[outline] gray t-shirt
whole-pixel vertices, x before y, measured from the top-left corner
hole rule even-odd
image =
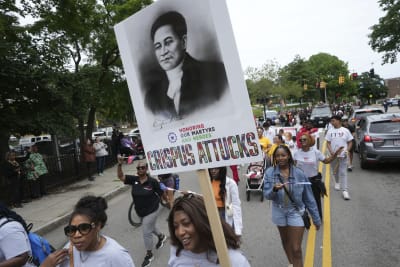
[[[197,253],[193,253],[187,250],[182,250],[177,258],[176,253],[176,247],[171,246],[170,254],[170,258],[168,262],[168,267],[194,267],[192,266],[201,267],[216,267],[221,265],[216,264],[218,258],[216,253],[212,251],[211,252]],[[231,267],[250,267],[250,264],[240,250],[229,249],[228,251],[231,264]]]
[[[74,246],[73,251],[74,263],[74,267],[131,267],[135,267],[132,259],[127,250],[124,248],[112,238],[106,236],[102,236],[107,240],[103,247],[99,250],[95,251],[85,251],[79,252]],[[59,267],[69,267],[69,260],[65,260]],[[69,244],[68,242],[64,248],[69,248]]]
[[[6,223],[0,227],[0,262],[13,258],[26,252],[31,256],[31,249],[29,240],[26,231],[20,223],[16,221],[11,221]],[[28,267],[35,266],[27,262],[23,267]],[[8,219],[2,218],[0,221],[0,225]]]

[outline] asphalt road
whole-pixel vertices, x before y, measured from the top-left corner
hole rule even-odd
[[[304,266],[342,267],[377,266],[399,266],[400,258],[400,228],[399,224],[400,206],[400,166],[393,164],[381,165],[369,170],[361,170],[358,163],[357,154],[355,154],[354,167],[353,172],[349,172],[349,190],[351,197],[350,201],[343,200],[340,192],[334,191],[332,181],[330,185],[329,198],[325,198],[324,208],[325,216],[329,215],[320,231],[316,232],[312,230],[304,235],[303,246],[303,252],[308,257]],[[240,172],[242,180],[239,185],[240,196],[242,200],[243,220],[244,227],[242,249],[254,267],[269,266],[287,266],[287,261],[283,251],[277,229],[270,221],[271,206],[269,201],[260,202],[260,192],[252,192],[250,201],[246,201],[244,174],[247,168],[241,167]],[[107,212],[109,217],[107,225],[103,232],[117,240],[130,251],[136,266],[140,266],[145,254],[141,232],[141,228],[135,228],[129,225],[127,217],[128,208],[131,201],[130,191],[128,191],[110,200]],[[180,187],[184,189],[200,192],[196,173],[191,172],[179,174],[181,178]],[[169,244],[157,251],[154,250],[155,258],[152,267],[166,266],[169,258]],[[60,227],[45,235],[55,246],[60,247],[67,241]],[[167,234],[167,227],[166,218],[168,214],[168,210],[164,208],[158,221],[158,227]]]

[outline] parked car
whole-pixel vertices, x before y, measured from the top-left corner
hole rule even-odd
[[[107,139],[106,138],[107,136],[105,131],[94,131],[96,132],[92,132],[92,140],[95,140],[98,136],[100,139],[101,140]]]
[[[40,154],[49,156],[56,155],[55,153],[55,149],[54,142],[52,141],[47,140],[43,140],[43,141],[36,142],[36,146],[38,147],[38,151]],[[73,142],[69,142],[69,143],[60,144],[58,147],[59,153],[62,154],[73,154],[75,150],[75,146]]]
[[[128,132],[128,135],[131,137],[136,137],[140,138],[140,133],[139,128],[134,128]]]
[[[19,139],[19,146],[23,147],[23,148],[32,146],[34,144],[37,142],[43,141],[44,140],[49,141],[51,140],[51,136],[49,135],[44,135],[36,136],[30,135],[32,136],[24,136]]]
[[[381,108],[374,108],[370,107],[372,108],[366,108],[358,109],[354,110],[354,111],[350,117],[349,122],[350,125],[356,125],[357,121],[360,120],[361,117],[365,117],[371,115],[383,114],[384,112],[385,111]]]
[[[275,110],[266,110],[265,112],[265,116],[267,121],[271,121],[271,125],[275,125],[276,124],[276,120],[279,119],[278,112]]]
[[[330,119],[332,116],[332,112],[329,106],[324,104],[322,105],[318,105],[313,108],[311,114],[310,119],[312,122],[314,127],[319,128],[323,128],[329,123]]]
[[[390,114],[385,114],[365,116],[360,118],[356,132],[355,142],[356,144],[355,150],[359,152],[360,162],[361,168],[366,169],[370,166],[371,163],[388,162],[396,161],[400,163],[400,113],[394,113]]]
[[[398,104],[398,102],[400,99],[396,98],[391,98],[387,99],[387,104],[388,102],[389,106],[397,106]]]

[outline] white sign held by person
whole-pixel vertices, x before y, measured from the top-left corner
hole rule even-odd
[[[154,175],[158,174],[185,171],[252,162],[262,160],[257,134],[249,99],[234,39],[225,0],[166,0],[158,1],[114,26],[132,101],[145,150],[150,172]]]

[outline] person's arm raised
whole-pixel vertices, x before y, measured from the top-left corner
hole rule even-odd
[[[123,182],[125,182],[125,176],[122,170],[122,165],[124,158],[122,156],[118,156],[117,174],[118,178]]]

